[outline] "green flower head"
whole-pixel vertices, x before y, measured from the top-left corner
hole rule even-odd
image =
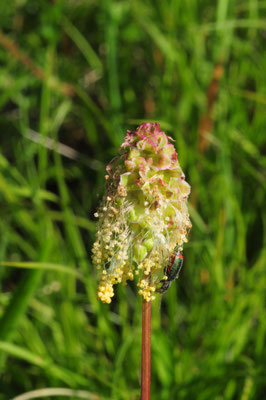
[[[120,147],[117,156],[106,166],[106,191],[100,207],[95,216],[99,217],[97,239],[93,247],[93,262],[98,269],[103,269],[98,291],[98,298],[106,303],[110,303],[114,294],[113,285],[120,282],[126,284],[127,280],[133,280],[135,275],[139,276],[138,282],[139,292],[147,301],[153,300],[159,277],[168,261],[169,257],[177,246],[181,249],[184,242],[187,242],[187,233],[191,226],[187,206],[187,199],[190,192],[190,186],[186,181],[178,161],[176,152],[171,138],[161,131],[159,123],[144,123],[134,131],[128,131],[124,141]]]

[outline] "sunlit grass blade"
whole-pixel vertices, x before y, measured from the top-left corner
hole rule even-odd
[[[14,262],[2,261],[1,263],[0,261],[0,266],[5,267],[9,267],[25,269],[33,269],[39,270],[54,271],[72,275],[81,280],[84,280],[84,276],[80,273],[73,267],[69,266],[69,267],[62,265],[43,262],[44,263],[38,262]]]

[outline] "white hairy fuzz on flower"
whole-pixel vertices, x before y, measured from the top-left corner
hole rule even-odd
[[[187,182],[177,159],[177,154],[172,143],[172,139],[162,132],[158,123],[144,123],[135,131],[128,131],[124,141],[120,147],[117,155],[106,168],[106,193],[95,216],[99,218],[98,222],[97,239],[93,247],[93,262],[97,269],[102,269],[101,279],[98,290],[98,296],[101,301],[109,304],[114,294],[113,285],[121,282],[125,285],[128,280],[133,280],[136,274],[139,278],[138,282],[139,292],[147,302],[154,299],[159,276],[167,264],[169,257],[177,246],[181,249],[184,242],[187,242],[187,233],[191,226],[187,206],[187,199],[190,192],[190,187]]]

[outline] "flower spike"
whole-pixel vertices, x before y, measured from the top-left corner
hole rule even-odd
[[[109,303],[114,295],[113,285],[121,282],[125,285],[128,280],[133,280],[135,275],[139,276],[138,284],[139,292],[147,302],[154,299],[160,273],[164,270],[170,256],[176,247],[182,249],[183,243],[187,241],[187,234],[191,226],[187,206],[187,199],[190,192],[190,188],[180,167],[175,149],[172,143],[172,139],[162,132],[159,123],[143,123],[134,131],[128,131],[123,143],[120,147],[117,156],[106,166],[106,193],[95,216],[99,218],[98,225],[97,239],[93,247],[93,262],[97,269],[103,269],[97,295],[102,302]]]

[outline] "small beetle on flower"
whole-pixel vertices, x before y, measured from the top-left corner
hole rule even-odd
[[[178,248],[171,257],[169,262],[167,266],[165,267],[164,272],[164,279],[163,279],[158,283],[162,283],[161,287],[156,289],[156,292],[163,294],[164,293],[168,290],[171,284],[174,280],[178,278],[180,272],[183,264],[183,256],[180,250]]]
[[[140,293],[146,301],[153,301],[155,292],[162,292],[163,284],[160,291],[157,287],[160,274],[168,264],[168,260],[177,247],[181,251],[184,242],[187,242],[187,233],[191,226],[187,206],[187,199],[190,192],[190,187],[185,178],[177,159],[177,154],[170,138],[162,131],[158,123],[144,123],[134,131],[128,131],[123,143],[120,147],[117,155],[106,168],[106,192],[99,209],[95,215],[98,219],[97,239],[93,247],[93,262],[97,269],[103,268],[97,295],[102,302],[109,303],[114,295],[113,285],[121,282],[126,285],[127,280],[133,280],[135,275],[139,276],[138,284]],[[180,269],[175,269],[175,259],[171,265],[177,277]],[[166,274],[169,286],[172,279],[169,269],[170,276]]]

